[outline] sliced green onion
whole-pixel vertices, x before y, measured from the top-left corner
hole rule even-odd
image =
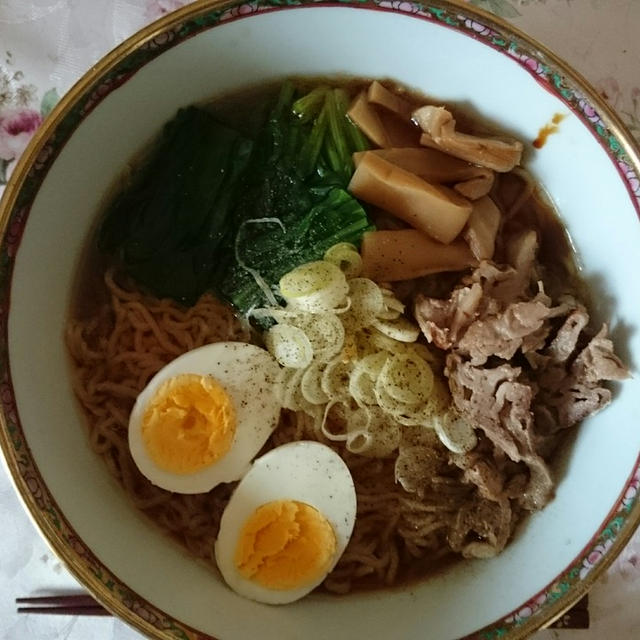
[[[413,358],[405,356],[395,356],[388,359],[379,375],[379,379],[385,390],[394,400],[411,405],[426,402],[432,391],[434,378],[432,370],[426,362],[419,358]]]
[[[419,327],[403,317],[400,317],[395,320],[374,320],[371,325],[385,335],[393,340],[407,343],[411,343],[416,341],[420,333]]]
[[[295,401],[296,391],[299,385],[303,370],[292,368],[283,368],[279,381],[278,398],[284,408],[296,411],[300,409],[300,408]]]
[[[371,280],[366,278],[353,278],[348,281],[349,289],[348,295],[351,301],[351,308],[345,315],[345,321],[352,329],[356,329],[368,326],[374,323],[376,318],[383,308],[383,296],[377,284]]]
[[[347,438],[347,433],[334,433],[327,428],[328,413],[333,407],[338,406],[342,407],[344,412],[346,409],[346,405],[340,401],[332,400],[326,406],[321,425],[321,432],[329,441],[345,441]]]
[[[432,405],[428,404],[419,406],[419,408],[398,413],[394,415],[394,419],[401,425],[406,426],[418,426],[432,428],[435,415]]]
[[[377,318],[381,320],[387,320],[392,321],[397,319],[401,316],[401,312],[385,307],[382,311],[378,313]]]
[[[408,426],[414,426],[418,425],[431,428],[434,428],[434,421],[436,417],[442,415],[449,410],[450,404],[450,395],[444,382],[440,378],[434,377],[434,382],[433,389],[429,398],[425,403],[421,403],[412,408],[407,406],[404,411],[395,415],[396,419],[400,424]]]
[[[375,328],[370,327],[365,331],[361,332],[375,349],[387,351],[392,354],[397,353],[399,349],[403,349],[405,344],[406,343],[401,343],[389,337]]]
[[[373,442],[372,434],[366,429],[362,429],[358,430],[350,430],[347,435],[346,442],[346,446],[349,451],[355,454],[363,455],[370,450]]]
[[[281,368],[276,381],[275,388],[276,397],[279,403],[284,406],[285,393],[287,388],[287,384],[295,371],[294,369]]]
[[[403,351],[410,357],[416,357],[426,362],[432,368],[440,369],[443,363],[441,357],[435,353],[425,344],[419,342],[415,342],[410,344],[405,343]]]
[[[393,398],[386,389],[383,380],[379,376],[375,386],[375,392],[377,403],[382,409],[393,416],[400,415],[404,415],[412,412],[417,409],[419,405],[416,403],[406,403]]]
[[[281,294],[292,307],[311,312],[327,312],[345,303],[348,286],[346,279],[343,273],[336,265],[326,261],[317,261],[302,265],[284,275],[280,280],[279,285]]]
[[[314,352],[314,359],[321,362],[327,362],[340,353],[343,347],[345,339],[345,329],[339,317],[333,313],[317,313],[315,314],[300,314],[297,318],[290,321],[293,324],[303,330],[309,339]]]
[[[347,278],[354,278],[359,276],[362,270],[362,259],[356,247],[349,243],[344,242],[334,245],[327,250],[324,255],[324,260],[336,264],[343,272]]]
[[[295,325],[300,316],[299,311],[280,307],[260,307],[251,310],[248,314],[248,318],[254,318],[258,320],[270,319],[280,323],[294,324]]]
[[[265,344],[268,350],[282,366],[292,368],[299,369],[307,367],[311,363],[313,356],[313,350],[310,342],[304,331],[292,325],[286,324],[277,324],[269,329],[264,336]]]
[[[366,422],[362,419],[351,419],[348,425],[346,445],[347,449],[353,453],[370,457],[385,457],[391,454],[400,445],[401,433],[399,425],[389,419],[388,415],[378,406],[367,406],[358,408],[353,417],[360,413],[366,415]]]
[[[356,401],[363,404],[372,405],[377,404],[377,399],[375,393],[375,385],[379,375],[385,365],[389,355],[381,351],[368,355],[357,362],[350,377],[349,384],[349,391]]]
[[[376,404],[377,400],[375,393],[375,380],[370,377],[363,369],[358,369],[356,365],[356,369],[350,377],[349,384],[349,393],[354,398],[357,403],[367,405],[372,405]]]
[[[280,292],[287,302],[286,308],[276,306],[253,310],[256,317],[269,317],[279,323],[265,333],[265,343],[277,360],[293,373],[283,379],[283,407],[307,413],[313,421],[313,428],[320,438],[344,442],[348,450],[365,456],[382,457],[389,455],[399,444],[402,425],[437,429],[446,446],[458,450],[467,449],[473,441],[458,423],[440,419],[449,409],[451,402],[446,385],[433,371],[442,372],[443,362],[425,344],[415,342],[419,333],[416,325],[403,316],[404,306],[391,291],[366,278],[352,277],[348,279],[338,265],[341,255],[357,253],[352,245],[341,243],[326,253],[327,259],[301,265],[280,279]],[[332,408],[339,416],[337,423],[347,425],[338,433],[332,432],[326,418]]]
[[[442,416],[438,416],[434,421],[434,429],[440,440],[450,451],[460,454],[469,453],[477,444],[477,437],[472,426],[459,415],[448,412]]]
[[[335,358],[328,363],[323,373],[321,381],[322,391],[333,400],[341,400],[349,397],[349,379],[354,365],[350,362],[344,362],[339,358]]]
[[[329,396],[322,390],[322,384],[323,364],[314,361],[305,371],[300,383],[301,392],[305,399],[312,404],[325,404],[330,400]]]
[[[377,379],[385,365],[389,356],[387,353],[381,352],[376,352],[366,356],[358,363],[367,374],[373,379]]]
[[[378,314],[378,318],[382,320],[394,320],[400,317],[405,309],[405,305],[399,300],[395,296],[391,291],[381,288],[383,299],[383,310]]]

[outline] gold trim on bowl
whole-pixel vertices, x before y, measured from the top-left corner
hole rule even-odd
[[[78,101],[98,80],[124,60],[127,56],[155,38],[180,24],[216,10],[223,10],[242,3],[235,0],[198,0],[162,18],[139,31],[109,53],[88,71],[64,96],[34,136],[11,175],[0,203],[0,237],[4,238],[10,213],[34,163],[52,134]],[[44,514],[21,473],[9,432],[6,417],[3,411],[0,415],[0,445],[17,492],[35,524],[45,539],[67,568],[108,610],[144,634],[162,640],[174,640],[177,636],[169,631],[163,631],[131,610],[92,573]],[[594,105],[609,130],[615,134],[635,171],[640,177],[640,147],[618,117],[583,76],[574,70],[550,50],[501,18],[458,0],[433,0],[428,6],[458,11],[468,17],[475,17],[485,25],[501,33],[509,35],[535,53],[536,59],[544,61],[563,74]],[[534,615],[502,637],[512,640],[522,640],[541,627],[547,626],[559,618],[581,598],[612,563],[640,524],[640,500],[636,500],[633,508],[604,558],[592,569],[589,575],[550,605],[539,615]],[[175,622],[187,633],[183,637],[197,639],[207,637],[179,620]],[[146,604],[146,600],[127,587],[127,591],[139,602]],[[479,637],[483,630],[477,630],[469,638]],[[577,555],[572,563],[581,558],[584,551]],[[55,500],[51,495],[50,501],[57,508]],[[485,631],[500,622],[494,621]],[[152,611],[157,608],[147,602]],[[618,499],[613,510],[621,503]]]

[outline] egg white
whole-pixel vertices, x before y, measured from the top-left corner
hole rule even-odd
[[[286,604],[302,598],[318,586],[335,566],[345,549],[352,533],[356,515],[356,492],[350,471],[339,455],[326,445],[311,441],[297,441],[277,447],[256,460],[235,490],[222,516],[219,534],[215,546],[215,554],[218,567],[228,585],[237,593],[250,599],[269,604]],[[328,520],[336,536],[336,549],[329,568],[315,581],[290,590],[272,590],[247,579],[238,572],[234,562],[235,551],[243,526],[256,509],[262,505],[277,500],[291,500],[305,503],[315,508]]]
[[[129,425],[129,445],[132,456],[139,469],[153,484],[170,491],[188,494],[207,492],[220,483],[235,481],[242,477],[249,467],[251,461],[261,448],[277,425],[281,408],[276,395],[276,382],[279,371],[279,365],[266,350],[251,344],[236,342],[220,342],[203,346],[188,352],[169,363],[157,373],[139,395],[130,416]],[[236,429],[230,450],[221,459],[198,471],[185,474],[178,474],[159,468],[150,456],[142,438],[142,419],[147,406],[161,384],[176,375],[189,374],[212,375],[230,396],[236,413]]]

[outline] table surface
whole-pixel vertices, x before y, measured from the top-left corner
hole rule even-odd
[[[0,118],[10,113],[29,112],[36,127],[40,112],[49,108],[94,61],[145,24],[167,12],[187,4],[188,0],[0,0]],[[618,112],[634,135],[640,139],[640,63],[640,0],[469,0],[474,4],[500,15],[548,46],[588,78]],[[0,640],[54,640],[134,640],[141,637],[118,620],[107,618],[64,618],[37,616],[17,616],[14,597],[79,589],[77,585],[39,536],[15,495],[6,473],[0,470],[0,513],[2,517],[0,545]],[[590,597],[591,628],[587,630],[544,630],[534,635],[535,640],[594,640],[609,637],[619,640],[637,640],[640,632],[640,530],[615,563],[593,588]],[[28,134],[8,139],[0,126],[0,188],[15,163],[7,160],[21,152],[28,139]]]

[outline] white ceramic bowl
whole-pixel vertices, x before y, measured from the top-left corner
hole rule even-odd
[[[610,318],[618,348],[632,368],[640,357],[640,294],[639,155],[628,134],[582,79],[541,47],[496,20],[462,5],[434,1],[430,6],[386,0],[352,0],[331,4],[297,0],[259,0],[250,4],[198,3],[149,27],[122,45],[89,72],[59,104],[27,151],[7,187],[2,206],[3,241],[0,256],[0,396],[4,414],[0,441],[15,483],[38,527],[71,570],[106,606],[146,634],[156,638],[288,639],[415,638],[520,638],[556,616],[584,593],[598,572],[613,559],[640,520],[638,453],[640,449],[639,377],[621,384],[611,407],[583,424],[576,440],[564,453],[557,496],[549,506],[529,519],[501,556],[489,561],[466,562],[410,588],[338,597],[316,594],[287,607],[268,607],[235,596],[210,570],[196,563],[134,509],[86,442],[83,420],[74,402],[62,335],[76,263],[100,202],[123,163],[147,142],[180,106],[269,79],[288,75],[346,73],[359,76],[390,77],[443,101],[463,104],[526,142],[525,164],[550,194],[567,225],[595,294],[597,316]],[[567,115],[541,151],[530,144],[555,113]]]

